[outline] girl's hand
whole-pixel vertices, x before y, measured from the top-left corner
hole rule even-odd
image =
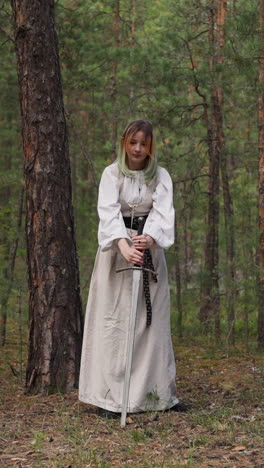
[[[135,248],[141,250],[145,250],[150,248],[154,245],[155,241],[151,236],[147,235],[133,235],[132,237],[132,241],[133,243]]]
[[[134,245],[132,246],[131,246],[127,243],[126,239],[119,239],[118,243],[117,244],[122,255],[128,262],[134,264],[143,265],[143,260],[144,254],[140,251],[136,249]]]

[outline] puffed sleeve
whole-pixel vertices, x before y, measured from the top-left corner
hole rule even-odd
[[[115,240],[122,238],[130,239],[127,233],[124,223],[121,211],[121,206],[119,200],[119,182],[117,168],[113,165],[109,165],[103,172],[100,183],[99,188],[98,203],[97,207],[99,216],[98,241],[103,252],[113,247]]]
[[[173,192],[173,188],[171,178],[167,171],[163,168],[158,167],[158,176],[157,185],[152,197],[153,205],[145,224],[143,233],[151,236],[156,242],[158,246],[165,249],[170,247],[174,242],[174,221]]]

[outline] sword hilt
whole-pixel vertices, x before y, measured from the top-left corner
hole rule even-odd
[[[139,216],[141,217],[138,217],[138,226],[137,235],[141,235],[142,234],[145,222],[145,218],[143,216]],[[141,266],[142,265],[136,264],[135,266],[140,268]]]
[[[142,234],[145,222],[145,217],[141,216],[139,217],[138,218],[138,228],[137,235],[141,235]]]

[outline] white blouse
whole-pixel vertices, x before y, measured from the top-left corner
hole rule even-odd
[[[169,174],[164,168],[158,167],[156,180],[148,185],[144,183],[144,171],[133,171],[134,178],[124,176],[119,170],[116,162],[105,168],[102,175],[99,188],[98,205],[98,213],[100,219],[98,233],[98,241],[102,251],[112,248],[116,240],[122,238],[126,238],[130,243],[130,237],[123,221],[123,216],[129,217],[149,214],[144,227],[143,233],[151,236],[159,247],[164,248],[170,247],[174,241],[174,220],[173,193],[172,182]]]

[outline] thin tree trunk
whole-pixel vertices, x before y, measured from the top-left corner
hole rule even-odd
[[[77,386],[80,362],[82,335],[82,322],[78,264],[75,241],[68,143],[61,84],[57,39],[54,22],[54,0],[43,2],[35,0],[11,0],[15,23],[15,40],[17,59],[23,134],[24,164],[26,187],[26,231],[29,291],[29,309],[30,327],[28,361],[26,379],[28,391],[36,393],[45,393],[55,391],[68,391]]]
[[[260,47],[259,70],[259,77],[260,93],[258,101],[258,112],[259,134],[259,192],[258,196],[259,204],[259,242],[258,251],[259,273],[259,300],[258,323],[258,343],[259,347],[264,347],[264,90],[263,92],[264,84],[264,0],[259,0],[259,12],[260,34]]]
[[[1,243],[3,247],[2,250],[2,274],[4,282],[4,288],[2,293],[1,302],[1,322],[0,327],[1,345],[4,345],[6,341],[6,333],[7,311],[7,306],[9,295],[9,289],[10,257],[10,235],[9,231],[8,226],[10,226],[10,212],[8,209],[4,214],[4,221],[1,227]],[[4,206],[8,206],[10,199],[10,195],[11,195],[9,186],[4,186],[1,190],[1,200]],[[10,171],[12,167],[10,155],[3,160],[5,170]],[[5,142],[8,144],[10,142]]]
[[[136,15],[136,5],[135,0],[130,0],[130,16],[131,20],[130,37],[131,42],[130,47],[130,48],[134,48],[135,44],[135,29],[136,23],[135,19]],[[134,96],[134,88],[133,84],[130,88],[130,102],[133,100]],[[134,68],[134,66],[133,65],[131,71],[133,74]]]
[[[17,233],[13,244],[9,250],[9,264],[6,269],[5,273],[7,281],[7,287],[1,299],[1,311],[2,309],[0,329],[1,345],[4,346],[6,342],[6,336],[7,314],[7,309],[8,303],[14,280],[14,275],[15,263],[20,233],[21,229],[23,208],[24,196],[24,185],[20,193],[17,221]]]
[[[227,159],[225,151],[225,140],[223,128],[223,101],[224,99],[222,81],[222,74],[219,68],[218,74],[219,78],[216,84],[219,108],[219,111],[217,115],[217,125],[218,141],[220,152],[220,165],[222,180],[222,184],[224,204],[225,229],[226,237],[227,274],[227,298],[228,320],[228,338],[229,344],[234,344],[235,340],[235,314],[234,310],[235,302],[235,287],[234,248],[234,231],[233,210],[233,206],[230,189],[227,168]],[[216,62],[219,67],[224,63],[224,55],[223,50],[225,43],[225,33],[224,29],[227,12],[227,0],[217,0],[216,19],[216,31],[215,33],[217,46],[216,55]]]
[[[178,226],[176,212],[175,215],[175,266],[176,288],[176,301],[178,313],[177,328],[177,332],[179,337],[182,337],[183,331],[183,327],[182,323],[183,317],[182,305],[181,290],[181,275],[180,262],[180,258],[179,251],[180,253],[179,243]]]
[[[218,271],[219,255],[218,224],[219,226],[219,169],[221,149],[221,144],[219,140],[219,124],[221,120],[221,108],[219,100],[219,95],[215,80],[216,54],[217,47],[215,34],[216,16],[216,9],[215,0],[211,0],[209,11],[209,35],[210,57],[210,68],[212,77],[211,92],[211,117],[207,120],[208,144],[209,166],[209,194],[207,224],[208,222],[205,249],[205,273],[201,288],[201,305],[199,313],[200,319],[207,331],[213,318],[214,319],[216,336],[218,339],[220,332],[220,307],[219,284],[219,275]]]
[[[111,87],[112,114],[112,160],[115,160],[117,156],[116,143],[117,145],[118,121],[117,98],[117,75],[118,69],[117,52],[119,45],[119,25],[120,19],[119,4],[119,0],[116,0],[115,6],[115,10],[113,28],[114,39],[115,55],[112,66]]]
[[[234,234],[234,227],[233,204],[231,196],[227,171],[227,161],[223,151],[221,159],[221,167],[222,183],[224,203],[225,228],[226,236],[226,245],[227,267],[227,298],[228,320],[228,338],[229,344],[234,345],[235,341],[235,299],[236,295],[235,278],[235,269],[234,260],[235,252],[234,247],[235,243]]]
[[[191,206],[188,206],[187,200],[188,188],[186,188],[186,183],[183,184],[184,189],[183,202],[184,202],[183,211],[183,269],[183,280],[184,288],[187,288],[191,278],[190,267],[192,255],[191,246],[191,228],[190,230],[191,222]]]
[[[213,318],[215,321],[215,328],[218,334],[220,325],[219,322],[219,310],[220,306],[219,291],[219,285],[218,262],[219,259],[218,248],[219,201],[218,202],[219,192],[219,154],[216,148],[216,137],[215,128],[212,127],[208,132],[209,156],[210,163],[209,166],[209,199],[207,223],[207,231],[205,247],[205,275],[202,286],[201,293],[201,298],[202,302],[200,310],[200,318],[207,331]],[[213,112],[215,112],[214,108],[215,104],[213,106]],[[212,126],[214,123],[212,119]]]

